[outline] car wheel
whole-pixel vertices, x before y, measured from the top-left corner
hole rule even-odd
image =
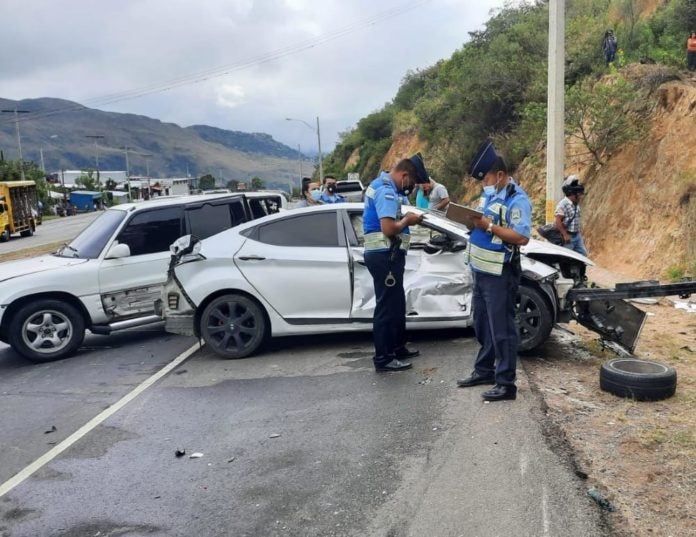
[[[56,300],[44,299],[25,305],[14,314],[9,329],[9,344],[21,355],[35,362],[45,362],[64,358],[74,353],[82,343],[85,333],[85,325],[84,318],[76,308],[68,303]]]
[[[7,229],[6,229],[1,233],[0,234],[0,242],[5,242],[9,241],[10,237],[10,231]]]
[[[243,358],[252,354],[264,343],[268,329],[266,319],[263,309],[253,300],[243,295],[237,294],[228,294],[215,299],[206,307],[201,316],[200,332],[205,342],[218,354],[229,359]]]
[[[553,326],[552,314],[547,301],[540,291],[530,286],[524,285],[520,285],[516,305],[516,324],[519,336],[519,351],[529,351],[541,345],[548,337]]]
[[[20,232],[20,236],[23,237],[28,237],[33,236],[34,232],[34,229],[31,227],[27,228],[29,229]]]
[[[628,358],[612,359],[600,367],[600,388],[617,396],[631,398],[642,401],[654,401],[671,397],[676,392],[677,374],[675,368],[656,362]]]

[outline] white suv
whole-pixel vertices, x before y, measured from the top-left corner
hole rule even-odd
[[[205,238],[247,221],[278,212],[286,206],[285,199],[279,194],[255,192],[165,198],[139,203],[118,205],[104,212],[68,244],[53,254],[0,264],[0,339],[26,358],[40,362],[63,358],[75,352],[84,339],[85,329],[97,334],[108,334],[113,331],[162,320],[154,314],[154,304],[166,279],[167,264],[170,256],[169,245],[181,236],[189,234]]]

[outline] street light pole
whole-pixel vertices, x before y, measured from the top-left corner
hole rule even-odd
[[[130,179],[129,164],[128,150],[128,146],[124,146],[125,157],[126,169],[126,173],[127,185],[129,197],[129,201],[133,201],[132,198]]]
[[[13,109],[4,109],[0,112],[7,113],[13,113],[15,118],[16,133],[18,146],[20,173],[22,182],[26,179],[24,171],[22,150],[21,143],[21,138],[19,124],[18,114],[30,113],[30,110],[19,110],[17,108]]]
[[[320,125],[319,121],[319,117],[317,115],[316,120],[316,130],[312,125],[305,121],[301,119],[293,118],[286,118],[286,121],[297,121],[302,123],[315,132],[317,136],[319,156],[319,176],[320,184],[323,184],[324,180],[323,167],[323,161],[321,148]]]

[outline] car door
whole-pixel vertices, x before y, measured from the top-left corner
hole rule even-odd
[[[327,323],[348,321],[351,302],[349,264],[344,235],[335,210],[325,210],[298,214],[277,218],[244,231],[247,239],[234,258],[235,263],[246,279],[275,310],[288,322],[301,323]]]
[[[407,256],[404,277],[407,321],[420,322],[452,321],[457,320],[468,321],[472,314],[471,310],[473,282],[465,251],[436,251],[425,247],[433,237],[445,231],[427,224],[411,227],[411,245]],[[364,320],[372,318],[375,305],[374,288],[372,278],[364,263],[362,213],[358,211],[349,211],[349,222],[346,226],[348,244],[351,257],[353,278],[353,294],[351,308],[351,315],[354,320]],[[466,240],[466,237],[448,233],[451,239]]]
[[[173,207],[169,206],[136,212],[121,229],[114,241],[120,244],[128,244],[130,251],[130,256],[114,259],[101,259],[99,271],[100,293],[104,310],[114,319],[125,318],[150,313],[154,308],[154,301],[159,298],[161,289],[166,279],[167,264],[170,256],[169,245],[184,234],[183,208],[179,206]]]

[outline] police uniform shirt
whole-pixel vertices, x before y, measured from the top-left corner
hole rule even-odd
[[[527,238],[531,237],[531,218],[532,208],[527,194],[511,178],[508,186],[489,196],[482,194],[479,204],[479,210],[496,225],[508,228]],[[472,231],[470,238],[470,252],[473,257],[476,249],[505,253],[503,262],[508,262],[512,256],[512,248],[495,235],[491,234],[484,230],[477,228]],[[495,259],[491,257],[478,264],[475,259],[471,259],[471,265],[473,270],[496,273],[502,268],[487,270],[487,264]]]
[[[345,201],[344,197],[339,194],[330,195],[326,190],[321,193],[320,201],[326,204],[341,203]]]
[[[381,232],[380,218],[391,218],[398,221],[402,216],[401,211],[401,204],[408,205],[408,199],[397,192],[396,186],[393,182],[388,172],[381,172],[379,176],[371,182],[366,191],[365,196],[365,205],[363,215],[363,230],[365,235],[370,233]],[[372,249],[374,251],[387,251],[389,247]],[[403,234],[410,234],[409,230],[406,226],[402,231]]]

